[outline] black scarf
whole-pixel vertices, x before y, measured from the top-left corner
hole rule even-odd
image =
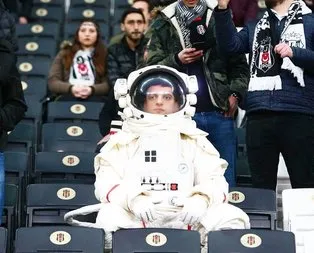
[[[310,12],[310,11],[303,1],[299,0],[295,0],[289,8],[287,17],[280,37],[276,38],[276,34],[270,22],[270,15],[274,15],[273,13],[269,14],[270,10],[266,11],[263,17],[259,21],[256,26],[255,31],[252,50],[252,59],[250,68],[251,72],[251,77],[249,87],[249,91],[260,90],[278,90],[282,89],[281,77],[279,76],[281,69],[286,69],[292,72],[301,86],[304,86],[303,74],[303,70],[293,64],[289,57],[282,59],[277,56],[274,51],[274,47],[279,43],[286,43],[293,47],[306,48],[302,14]]]

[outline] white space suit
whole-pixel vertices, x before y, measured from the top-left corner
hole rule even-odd
[[[249,228],[249,218],[242,210],[227,203],[228,185],[223,175],[227,167],[227,162],[219,157],[219,153],[206,138],[206,133],[196,128],[196,124],[191,118],[194,111],[191,105],[196,103],[195,95],[197,84],[195,77],[188,76],[173,69],[163,66],[151,66],[131,73],[127,80],[118,80],[115,86],[115,93],[120,105],[124,108],[124,120],[122,131],[114,135],[95,158],[95,194],[101,204],[90,207],[90,210],[99,210],[95,226],[102,228],[107,232],[112,232],[122,228],[163,227],[199,230],[203,236],[209,231],[224,229]],[[172,84],[177,80],[183,88],[173,89],[173,93],[183,92],[178,95],[179,111],[168,115],[145,113],[136,98],[140,99],[141,91],[144,95],[149,86],[166,81],[161,77],[165,73],[176,77],[170,80]],[[82,213],[89,213],[88,206],[83,209],[68,213],[64,219],[77,225],[90,225],[73,220],[73,216]]]

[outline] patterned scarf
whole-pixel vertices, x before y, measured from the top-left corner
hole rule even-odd
[[[184,39],[185,45],[188,48],[192,47],[192,45],[190,41],[190,30],[188,27],[193,21],[194,19],[198,17],[202,17],[205,12],[207,8],[206,0],[199,0],[199,2],[192,8],[187,7],[184,3],[183,0],[179,0],[175,11],[177,20],[181,30]]]
[[[252,59],[250,68],[251,76],[249,86],[249,91],[262,90],[282,90],[282,82],[280,76],[280,69],[285,69],[290,71],[297,80],[300,86],[304,87],[303,69],[298,67],[293,64],[289,57],[285,57],[280,65],[281,59],[274,53],[274,48],[277,42],[274,41],[275,34],[273,34],[271,29],[268,10],[256,25],[252,49]],[[306,48],[306,44],[304,32],[303,19],[303,15],[311,12],[311,11],[302,0],[294,0],[289,8],[287,17],[285,22],[284,27],[279,39],[280,43],[286,43],[291,47]]]

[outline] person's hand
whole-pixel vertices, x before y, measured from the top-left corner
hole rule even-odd
[[[197,50],[194,48],[184,48],[178,55],[178,57],[182,64],[188,64],[196,61],[202,57],[203,55],[203,50]]]
[[[226,112],[224,114],[225,117],[231,117],[233,118],[238,108],[238,100],[235,96],[231,95],[228,99],[229,103],[229,110]]]
[[[228,5],[230,1],[231,0],[218,0],[218,9],[227,9]]]
[[[288,57],[292,58],[293,56],[293,52],[291,48],[288,44],[284,43],[280,43],[276,45],[274,49],[275,53],[279,54],[281,58]]]
[[[26,17],[22,16],[20,17],[19,18],[19,24],[28,24],[28,19]]]
[[[146,222],[150,222],[154,221],[157,217],[155,206],[150,196],[140,195],[136,196],[131,202],[129,207],[131,212],[139,219],[146,223]]]
[[[199,223],[201,219],[205,214],[209,206],[209,202],[207,200],[205,196],[198,195],[194,195],[191,197],[187,198],[185,202],[184,201],[184,206],[182,210],[179,218],[184,224],[189,225],[193,225]]]
[[[84,99],[88,98],[91,94],[92,92],[92,88],[89,86],[83,86],[80,92],[81,98]]]
[[[72,95],[77,98],[81,98],[81,94],[82,86],[78,85],[73,85],[71,89]]]

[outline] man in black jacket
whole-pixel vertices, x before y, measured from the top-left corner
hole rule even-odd
[[[16,59],[13,47],[9,41],[0,39],[0,55],[1,59],[0,64],[0,213],[1,215],[4,201],[4,156],[3,152],[7,141],[7,132],[12,131],[18,122],[22,119],[27,108],[24,98],[21,83],[20,77],[18,71],[16,67]]]
[[[121,29],[124,33],[124,36],[118,41],[112,44],[108,48],[108,71],[109,83],[112,88],[118,78],[125,78],[140,65],[143,57],[144,51],[147,41],[144,37],[145,25],[145,18],[141,10],[131,7],[122,14],[121,23]],[[111,121],[119,119],[118,112],[118,105],[114,98],[112,91],[109,95],[100,114],[99,127],[102,135],[106,136],[112,126]],[[101,143],[108,140],[104,138]]]

